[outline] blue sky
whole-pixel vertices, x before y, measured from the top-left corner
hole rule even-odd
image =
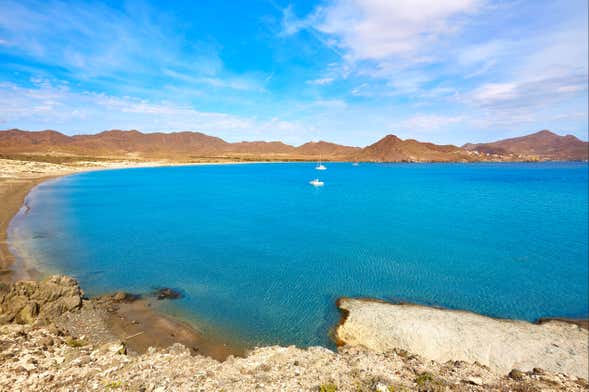
[[[588,25],[586,0],[541,1],[430,0],[222,1],[149,1],[77,2],[0,0],[0,128],[53,129],[69,134],[98,132],[107,129],[138,129],[145,132],[192,130],[219,136],[227,140],[280,140],[294,144],[319,139],[360,146],[369,144],[389,133],[420,140],[456,144],[515,136],[544,129],[573,134],[587,141],[588,123]]]

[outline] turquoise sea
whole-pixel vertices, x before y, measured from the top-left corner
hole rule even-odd
[[[162,285],[179,289],[185,297],[175,302],[167,302],[165,310],[197,323],[201,328],[229,333],[251,344],[330,345],[328,331],[340,317],[334,303],[339,296],[364,296],[470,310],[492,316],[532,320],[545,316],[588,317],[588,167],[586,163],[449,164],[373,164],[327,163],[328,171],[316,172],[312,163],[268,164],[219,165],[113,170],[79,174],[43,183],[28,196],[27,205],[12,222],[9,232],[10,244],[18,256],[44,273],[63,272],[77,277],[90,296],[120,289],[145,294]],[[319,174],[326,186],[314,189],[308,182]]]

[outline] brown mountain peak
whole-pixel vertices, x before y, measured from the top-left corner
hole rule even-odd
[[[553,132],[549,130],[542,130],[535,133],[528,135],[529,136],[554,136],[559,137],[559,135],[558,135]]]
[[[587,160],[589,153],[589,144],[571,135],[562,136],[547,130],[543,130],[538,132],[524,136],[500,140],[491,143],[471,144],[465,145],[465,148],[483,153],[502,155],[509,154],[528,159],[559,160]]]

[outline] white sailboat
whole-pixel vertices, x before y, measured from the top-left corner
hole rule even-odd
[[[319,159],[315,168],[317,170],[323,171],[327,169],[321,162],[321,154],[319,151]],[[320,187],[324,185],[324,182],[319,180],[318,178],[314,178],[316,179],[310,181],[309,183],[315,187]]]
[[[322,162],[321,155],[320,155],[318,163],[316,167],[314,168],[317,170],[324,171],[322,170],[327,170],[327,167],[322,164]]]

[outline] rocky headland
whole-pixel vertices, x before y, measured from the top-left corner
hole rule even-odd
[[[121,293],[94,299],[86,299],[76,281],[68,277],[54,276],[42,281],[23,281],[0,285],[0,390],[68,391],[73,390],[192,391],[441,391],[475,391],[490,390],[513,391],[583,391],[589,389],[586,379],[575,374],[543,369],[538,366],[528,370],[527,361],[523,368],[506,371],[474,361],[451,359],[430,360],[430,352],[419,355],[391,342],[395,326],[392,317],[402,316],[401,320],[413,319],[412,324],[417,334],[429,325],[428,318],[399,310],[378,309],[381,315],[372,325],[373,318],[363,326],[365,335],[350,332],[358,329],[359,315],[375,315],[372,301],[340,301],[340,306],[350,314],[338,329],[337,335],[343,345],[335,352],[322,347],[301,348],[273,346],[253,349],[244,356],[230,355],[223,360],[214,359],[179,343],[150,348],[141,353],[134,350],[132,342],[137,336],[118,337],[102,320],[100,312],[115,313],[117,305],[136,302],[136,297]],[[470,327],[465,324],[438,325],[432,350],[444,347],[439,343],[446,338],[464,352],[477,349],[469,337]],[[586,364],[580,356],[585,346],[573,346],[575,342],[568,342],[570,350],[578,350],[567,361],[563,352],[562,359],[576,370],[571,361],[579,361],[578,366]],[[465,339],[456,344],[448,333],[452,326],[466,328]],[[567,337],[584,333],[575,326],[558,324]],[[370,304],[369,310],[362,310],[362,304]],[[520,339],[525,335],[513,335]],[[555,341],[559,345],[567,342]],[[453,334],[461,334],[460,329]]]
[[[537,367],[554,372],[586,377],[589,367],[589,331],[573,323],[555,320],[537,324],[522,321],[492,318],[469,312],[435,308],[412,304],[394,304],[368,299],[341,298],[338,302],[338,307],[344,314],[344,321],[337,328],[336,335],[340,344],[365,347],[375,352],[385,352],[395,349],[402,349],[417,354],[425,358],[439,362],[458,360],[469,362],[477,362],[499,373],[507,373],[514,368],[524,371],[530,371]]]

